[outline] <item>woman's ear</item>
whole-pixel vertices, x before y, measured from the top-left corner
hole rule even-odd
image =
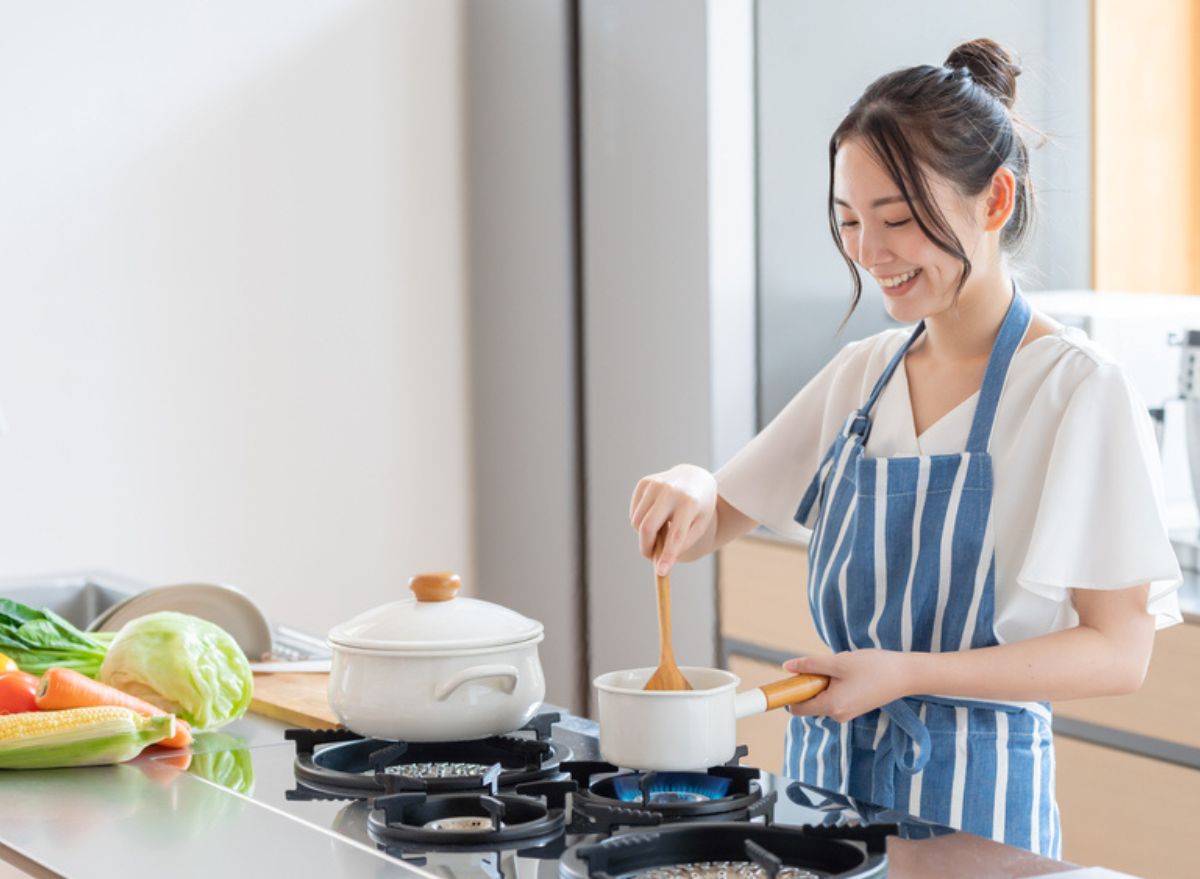
[[[1015,205],[1016,184],[1015,177],[1010,169],[1002,166],[994,174],[987,194],[984,227],[986,231],[1000,231],[1012,215]]]

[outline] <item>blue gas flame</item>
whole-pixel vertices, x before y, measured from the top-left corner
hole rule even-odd
[[[651,785],[649,792],[652,802],[657,794],[659,799],[667,799],[672,795],[686,795],[682,798],[711,800],[723,797],[728,793],[731,783],[731,779],[697,772],[662,772],[657,774]],[[642,797],[641,784],[642,776],[635,773],[613,777],[614,791],[621,800],[627,802],[640,801]]]

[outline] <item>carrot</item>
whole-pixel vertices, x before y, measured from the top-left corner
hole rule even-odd
[[[167,713],[157,706],[90,678],[75,670],[63,667],[52,667],[42,674],[35,700],[37,707],[42,710],[58,710],[74,708],[100,706],[115,706],[129,708],[143,716],[159,716]],[[191,744],[192,736],[189,725],[177,717],[175,721],[175,735],[156,743],[164,747],[183,748]]]

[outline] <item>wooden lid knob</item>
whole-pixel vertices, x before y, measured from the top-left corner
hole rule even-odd
[[[439,602],[453,599],[461,586],[461,580],[459,576],[449,571],[421,574],[412,577],[409,582],[409,586],[419,602]]]

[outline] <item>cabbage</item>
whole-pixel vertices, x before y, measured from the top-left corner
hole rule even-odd
[[[187,771],[223,787],[248,795],[253,792],[255,777],[253,759],[245,740],[222,733],[200,733],[195,738],[191,747],[192,760]]]
[[[247,659],[233,638],[217,625],[197,617],[175,612],[165,611],[146,615],[130,621],[117,633],[100,668],[103,683],[145,700],[185,720],[198,731],[218,728],[244,715],[252,699],[253,680]]]

